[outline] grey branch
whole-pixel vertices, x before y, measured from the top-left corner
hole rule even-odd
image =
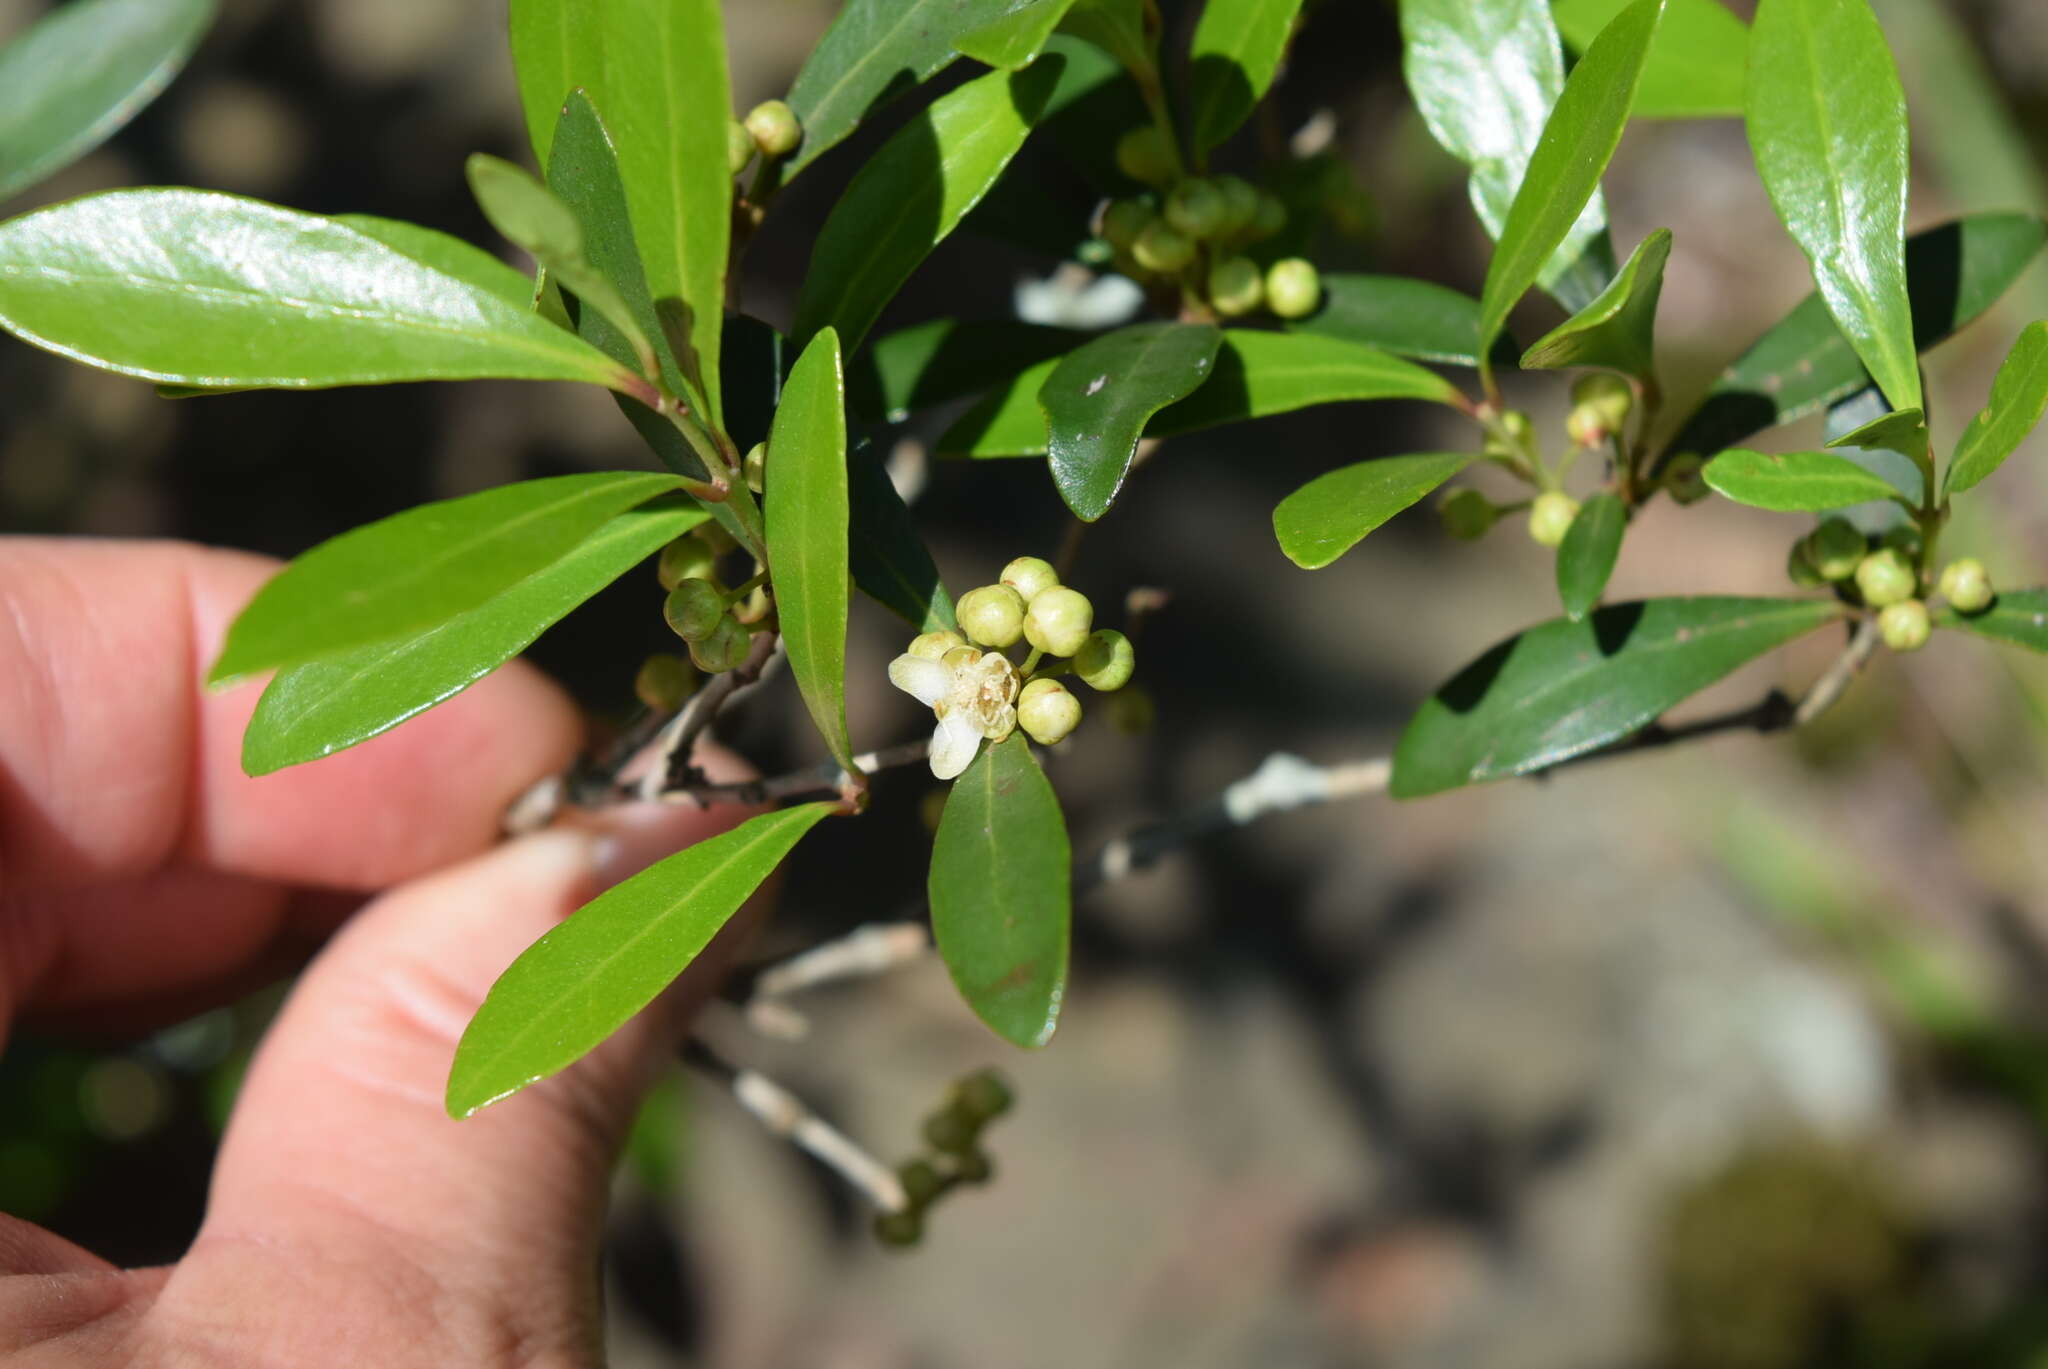
[[[647,802],[659,799],[668,789],[703,781],[692,760],[695,743],[725,707],[736,701],[771,673],[775,663],[783,657],[780,635],[766,632],[754,636],[747,659],[736,669],[714,676],[690,700],[658,737],[655,760],[624,794]]]

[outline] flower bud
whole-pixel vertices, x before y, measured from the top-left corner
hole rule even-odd
[[[1014,559],[1005,566],[999,577],[999,582],[1015,590],[1027,606],[1043,590],[1057,586],[1059,582],[1057,573],[1051,564],[1040,558],[1027,556]]]
[[[941,630],[922,634],[914,638],[907,649],[907,654],[924,659],[941,660],[952,650],[966,645],[964,637],[960,633],[949,630]]]
[[[1114,152],[1117,167],[1131,179],[1154,186],[1166,186],[1174,176],[1175,159],[1163,133],[1154,125],[1148,124],[1129,130],[1119,139]]]
[[[1286,227],[1288,215],[1285,205],[1278,197],[1262,190],[1257,192],[1258,202],[1249,231],[1249,237],[1255,241],[1271,238],[1279,233]]]
[[[1592,372],[1580,377],[1572,386],[1571,399],[1574,407],[1591,410],[1609,432],[1619,431],[1623,428],[1634,406],[1635,394],[1629,383],[1617,375],[1605,372]]]
[[[1681,506],[1693,504],[1707,497],[1710,491],[1703,478],[1704,460],[1698,453],[1680,453],[1668,463],[1662,477],[1662,486],[1672,499]]]
[[[710,637],[728,614],[724,596],[711,580],[691,577],[675,585],[664,605],[664,616],[672,630],[686,642],[697,643]]]
[[[1855,573],[1855,581],[1866,603],[1873,607],[1881,608],[1912,598],[1918,589],[1917,575],[1904,556],[1896,548],[1884,547],[1863,558]]]
[[[657,563],[657,575],[664,590],[673,590],[683,581],[691,579],[711,580],[715,578],[715,553],[702,539],[686,535],[664,546]]]
[[[1116,200],[1108,204],[1101,215],[1099,234],[1114,247],[1123,251],[1129,251],[1147,225],[1155,219],[1155,210],[1147,197]]]
[[[1195,239],[1204,240],[1218,236],[1228,222],[1229,206],[1223,195],[1207,179],[1189,178],[1176,184],[1166,198],[1164,212],[1166,219],[1177,229]]]
[[[714,556],[723,555],[737,548],[737,542],[729,531],[715,521],[708,520],[698,525],[689,535],[702,541],[712,552]]]
[[[1574,446],[1584,449],[1594,449],[1606,443],[1613,431],[1596,410],[1586,406],[1575,406],[1568,413],[1566,421],[1567,436]]]
[[[724,673],[745,663],[751,644],[750,634],[728,613],[707,637],[690,643],[690,657],[698,668],[708,674]]]
[[[1818,588],[1828,583],[1813,560],[1809,539],[1801,538],[1793,543],[1788,553],[1787,574],[1793,584],[1801,588]]]
[[[1880,548],[1889,548],[1897,551],[1911,564],[1917,565],[1923,546],[1923,539],[1919,527],[1910,523],[1898,523],[1885,531],[1880,540]]]
[[[1055,656],[1070,657],[1079,651],[1087,639],[1092,623],[1092,604],[1085,596],[1068,587],[1056,586],[1043,591],[1034,598],[1025,615],[1023,626],[1024,636],[1031,646]]]
[[[1950,563],[1940,572],[1939,591],[1957,611],[1967,614],[1979,613],[1990,605],[1995,595],[1985,567],[1976,558],[1963,558]]]
[[[1301,258],[1286,258],[1274,263],[1267,271],[1265,289],[1268,305],[1274,314],[1287,319],[1301,318],[1313,313],[1321,302],[1320,275],[1311,263]]]
[[[877,1239],[883,1244],[894,1247],[910,1247],[921,1242],[923,1231],[922,1218],[914,1209],[900,1212],[879,1212],[874,1219],[872,1228]]]
[[[1528,535],[1538,544],[1548,547],[1555,547],[1561,544],[1576,518],[1580,507],[1577,501],[1560,491],[1547,491],[1534,498],[1528,520]]]
[[[659,653],[648,656],[635,677],[634,690],[637,698],[649,709],[656,712],[671,712],[679,708],[696,690],[698,679],[697,673],[690,663],[680,656],[668,653]]]
[[[1162,219],[1155,219],[1142,230],[1132,246],[1132,255],[1139,265],[1147,271],[1162,274],[1173,274],[1185,268],[1194,258],[1196,247],[1194,242]]]
[[[955,1155],[964,1153],[974,1148],[979,1132],[979,1123],[955,1104],[933,1114],[924,1121],[922,1133],[925,1140],[934,1150]]]
[[[1465,487],[1451,491],[1439,502],[1439,512],[1445,531],[1451,536],[1460,540],[1476,540],[1484,536],[1499,519],[1499,507],[1477,489]]]
[[[1908,652],[1917,650],[1924,646],[1931,635],[1931,620],[1925,604],[1917,598],[1908,598],[1886,605],[1879,614],[1879,631],[1886,645],[1896,652]]]
[[[1211,183],[1222,197],[1226,208],[1226,213],[1220,236],[1227,237],[1240,237],[1251,228],[1257,217],[1260,202],[1258,190],[1244,179],[1232,174],[1224,174],[1213,178]]]
[[[1023,597],[1009,586],[999,584],[974,589],[963,596],[956,606],[956,616],[962,631],[970,641],[989,647],[1000,649],[1010,646],[1022,635],[1026,609]]]
[[[1121,688],[1128,682],[1134,671],[1135,657],[1133,646],[1123,633],[1109,629],[1101,629],[1091,633],[1074,658],[1076,672],[1083,681],[1098,691],[1112,692]]]
[[[913,1160],[901,1166],[897,1172],[898,1179],[912,1205],[920,1208],[926,1206],[943,1191],[944,1181],[934,1166],[924,1160]]]
[[[981,659],[983,652],[978,647],[963,645],[948,650],[939,658],[944,665],[956,671],[975,664]]]
[[[763,157],[772,160],[787,157],[800,146],[803,134],[800,122],[791,107],[781,100],[769,100],[756,106],[747,114],[744,124]]]
[[[743,477],[749,489],[757,495],[765,491],[765,462],[767,447],[764,442],[755,444],[744,456],[742,470]]]
[[[736,177],[744,170],[755,154],[756,148],[753,137],[747,126],[736,120],[729,120],[727,130],[729,171]]]
[[[983,1069],[961,1080],[956,1087],[956,1099],[959,1106],[971,1116],[985,1122],[1008,1111],[1013,1102],[1012,1092],[1000,1074],[992,1069]]]
[[[1209,300],[1218,313],[1226,317],[1238,317],[1256,311],[1264,301],[1264,285],[1262,275],[1255,263],[1247,257],[1235,256],[1220,259],[1213,264],[1208,275],[1207,290]]]
[[[1805,540],[1811,563],[1823,579],[1830,582],[1845,581],[1852,577],[1867,552],[1867,540],[1864,534],[1845,518],[1831,517],[1822,522]]]
[[[1078,698],[1054,679],[1041,678],[1030,681],[1021,690],[1016,703],[1017,723],[1032,739],[1043,745],[1053,745],[1065,739],[1079,724],[1083,712]]]
[[[978,1185],[987,1183],[993,1177],[993,1165],[986,1152],[976,1148],[961,1153],[955,1158],[954,1173],[962,1182]]]
[[[1500,414],[1498,425],[1502,431],[1498,434],[1489,431],[1483,443],[1482,451],[1485,456],[1495,459],[1523,456],[1534,427],[1525,411],[1507,410]]]

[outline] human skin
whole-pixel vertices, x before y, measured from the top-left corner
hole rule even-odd
[[[516,663],[405,726],[335,757],[254,780],[240,773],[239,738],[258,691],[206,692],[200,682],[228,621],[276,566],[258,557],[179,544],[0,538],[0,1047],[12,1023],[105,1036],[144,1031],[220,1002],[314,957],[253,1061],[216,1162],[203,1226],[184,1258],[171,1267],[123,1271],[37,1226],[0,1214],[0,1361],[9,1366],[567,1367],[600,1365],[597,1262],[607,1176],[644,1089],[671,1054],[709,980],[693,975],[580,1064],[462,1123],[446,1117],[441,1098],[454,1043],[494,978],[529,943],[603,886],[746,815],[737,809],[643,808],[497,845],[498,820],[509,800],[572,756],[579,728],[571,703],[536,672]]]

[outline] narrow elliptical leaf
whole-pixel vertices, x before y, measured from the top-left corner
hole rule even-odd
[[[1196,391],[1210,377],[1223,333],[1210,324],[1168,323],[1135,324],[1086,344],[1056,363],[1037,394],[1047,425],[1050,464],[1054,480],[1070,509],[1085,522],[1101,518],[1120,490],[1148,421],[1160,410]]]

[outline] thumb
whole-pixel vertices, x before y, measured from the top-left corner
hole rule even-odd
[[[444,1086],[456,1042],[495,978],[524,948],[598,890],[660,856],[732,825],[744,812],[651,806],[609,814],[601,826],[532,836],[385,895],[350,924],[304,976],[251,1068],[221,1152],[204,1229],[156,1310],[174,1316],[180,1301],[219,1308],[214,1278],[241,1285],[236,1304],[268,1303],[302,1349],[307,1309],[249,1297],[250,1263],[306,1258],[338,1274],[326,1288],[387,1288],[410,1277],[423,1285],[400,1293],[476,1353],[449,1308],[469,1308],[490,1345],[515,1334],[522,1349],[554,1348],[572,1356],[595,1344],[598,1245],[609,1170],[647,1084],[673,1052],[687,1020],[710,992],[739,927],[730,925],[679,985],[578,1065],[462,1122],[443,1111]],[[470,1361],[422,1357],[416,1334],[389,1363]],[[352,1342],[369,1316],[391,1318],[391,1308],[354,1308]]]

